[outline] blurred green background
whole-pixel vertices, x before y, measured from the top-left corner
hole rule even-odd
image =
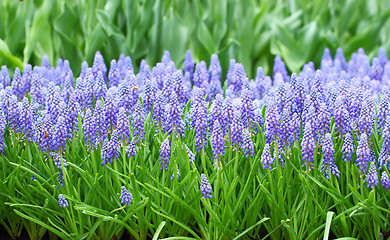
[[[97,49],[101,51],[108,65],[111,58],[118,58],[121,52],[131,56],[134,64],[138,65],[144,57],[151,66],[160,60],[164,50],[169,50],[177,67],[181,67],[186,50],[190,48],[196,61],[205,60],[209,63],[211,53],[218,53],[224,70],[227,70],[230,58],[235,58],[244,65],[249,77],[254,77],[257,67],[262,66],[267,74],[271,74],[274,55],[281,55],[290,71],[299,71],[303,64],[311,60],[318,66],[324,48],[329,47],[334,55],[337,47],[341,46],[348,60],[351,53],[362,47],[370,57],[376,55],[379,47],[383,46],[386,50],[390,50],[390,24],[388,20],[390,13],[390,0],[332,0],[328,1],[298,0],[211,0],[134,0],[128,1],[112,0],[108,1],[96,0],[26,0],[22,1],[10,0],[0,0],[0,65],[6,64],[10,67],[21,66],[26,63],[39,64],[43,55],[48,55],[52,65],[61,57],[70,60],[71,67],[78,74],[82,60],[87,60],[90,65]]]

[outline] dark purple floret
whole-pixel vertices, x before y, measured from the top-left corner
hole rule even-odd
[[[222,156],[223,158],[225,151],[225,146],[224,133],[218,120],[217,118],[214,122],[213,126],[213,130],[211,138],[211,141],[213,153],[213,159],[218,159],[219,161],[219,157]]]
[[[6,129],[6,120],[2,109],[0,107],[0,152],[3,153],[4,151],[4,147],[7,147],[4,142],[4,133]]]
[[[228,126],[230,126],[230,130],[232,143],[230,144],[234,145],[233,144],[237,147],[239,147],[242,145],[243,141],[243,131],[244,127],[241,119],[241,115],[239,111],[238,112],[237,110],[233,112],[232,123]]]
[[[248,129],[251,129],[251,126],[254,120],[254,115],[253,96],[252,91],[251,91],[248,89],[243,89],[241,93],[241,108],[242,118],[244,123],[244,127]]]
[[[130,135],[130,122],[123,107],[120,107],[118,112],[117,119],[117,127],[119,134],[119,140],[124,140],[129,139]]]
[[[105,82],[103,73],[100,70],[97,74],[97,75],[95,78],[95,82],[93,87],[94,97],[95,95],[95,100],[99,100],[99,99],[103,98],[103,100],[105,99],[107,91],[107,86]]]
[[[357,164],[356,164],[359,168],[359,169],[363,174],[367,172],[367,169],[368,163],[370,160],[370,151],[368,143],[367,136],[364,132],[360,137],[360,138],[356,152],[357,158],[356,160]]]
[[[305,100],[305,92],[303,82],[301,78],[299,77],[294,73],[291,76],[291,87],[290,87],[292,102],[292,107],[294,112],[298,114],[299,117],[302,114],[304,102]]]
[[[207,143],[207,104],[204,98],[204,93],[203,89],[199,88],[195,88],[194,90],[194,94],[195,94],[191,103],[191,123],[196,135],[195,136],[196,148],[199,153]]]
[[[275,141],[278,135],[279,129],[279,115],[277,109],[277,107],[273,100],[272,100],[267,104],[266,109],[265,115],[266,129],[265,136],[267,144],[268,143],[272,143],[270,142]]]
[[[160,147],[160,160],[159,160],[161,165],[160,170],[164,169],[164,167],[166,171],[168,170],[168,166],[170,161],[171,156],[171,152],[169,140],[167,137],[162,143]]]
[[[147,112],[148,112],[151,110],[154,103],[156,99],[156,93],[158,89],[154,78],[151,79],[146,81],[145,84],[145,91],[143,92],[142,99],[143,104]]]
[[[14,95],[13,94],[10,98],[9,104],[7,107],[7,105],[4,107],[8,108],[8,123],[10,128],[16,130],[20,128],[20,124],[19,120],[20,116],[20,110],[18,101],[16,96]]]
[[[264,147],[261,157],[261,161],[264,169],[267,168],[271,170],[272,169],[271,165],[273,164],[274,160],[274,159],[271,154],[270,147],[271,146],[267,143]]]
[[[50,152],[50,155],[52,158],[56,167],[62,172],[63,171],[63,167],[66,167],[67,165],[66,161],[61,155],[61,154],[54,152]]]
[[[378,162],[379,168],[378,168],[379,170],[383,168],[384,166],[384,168],[388,168],[389,165],[388,164],[390,156],[389,155],[388,151],[387,151],[385,146],[383,145],[378,158]]]
[[[251,133],[247,130],[249,129],[244,129],[243,132],[242,149],[247,159],[249,156],[254,157],[255,152],[254,147],[254,146],[253,142],[251,138]]]
[[[222,128],[223,132],[227,131],[226,130],[226,122],[225,118],[223,114],[223,102],[224,100],[222,95],[221,94],[217,94],[210,108],[208,119],[208,122],[210,126],[210,129],[213,129],[213,124],[215,120],[218,120]]]
[[[348,160],[352,162],[352,154],[353,156],[355,146],[354,146],[352,137],[350,133],[347,133],[345,136],[343,145],[341,150],[342,154],[342,158],[345,162]]]
[[[132,157],[134,157],[137,153],[137,149],[136,140],[134,137],[129,143],[126,149],[126,153],[127,153],[129,158]]]
[[[154,124],[155,124],[156,128],[158,127],[161,129],[162,129],[165,123],[166,119],[166,104],[165,100],[161,91],[158,91],[156,94],[156,100],[153,106],[153,111],[152,115]]]
[[[84,119],[83,124],[83,131],[85,139],[85,141],[88,145],[92,146],[96,144],[96,127],[92,113],[90,109],[88,108],[87,108]]]
[[[133,198],[131,193],[127,190],[125,186],[122,186],[121,189],[120,197],[119,197],[121,201],[121,204],[125,204],[129,206],[132,202],[132,198]]]
[[[25,96],[22,101],[20,114],[19,117],[19,128],[20,133],[22,133],[26,139],[30,139],[32,137],[33,131],[33,118],[31,109],[29,103],[28,99]]]
[[[378,186],[379,183],[378,174],[374,163],[371,163],[370,166],[369,171],[368,171],[366,180],[367,182],[367,187],[372,188],[374,188],[374,186]]]
[[[313,130],[310,123],[308,121],[305,125],[303,135],[301,146],[302,146],[302,160],[307,167],[310,167],[311,164],[312,166],[314,162],[315,142],[314,137]]]
[[[179,101],[181,104],[185,104],[185,96],[184,91],[183,80],[182,71],[180,70],[176,70],[173,74],[172,76],[173,90],[175,92],[179,99]]]
[[[55,128],[54,136],[52,141],[53,149],[51,150],[56,151],[58,150],[61,151],[65,150],[65,147],[68,136],[67,127],[64,116],[63,118],[62,116],[58,117],[57,122]]]
[[[118,99],[115,86],[112,89],[111,87],[107,93],[106,98],[104,102],[104,112],[106,124],[109,128],[113,128],[117,126],[118,103]]]
[[[381,180],[383,188],[387,191],[387,190],[390,186],[390,183],[388,175],[386,171],[383,171],[381,176]]]
[[[105,142],[101,151],[102,161],[102,166],[104,166],[106,164],[111,164],[114,159],[117,160],[118,160],[119,152],[120,151],[119,138],[117,130],[115,129],[112,134],[110,141],[105,140]]]
[[[77,103],[76,94],[74,93],[72,93],[69,98],[68,107],[67,105],[66,112],[66,120],[68,131],[69,133],[73,133],[73,132],[78,130],[78,119],[80,111],[80,106],[78,102]]]
[[[61,93],[62,98],[67,104],[71,95],[73,94],[74,90],[74,83],[73,78],[69,77],[71,76],[66,76],[64,81]]]
[[[32,74],[31,87],[30,94],[32,99],[36,100],[39,104],[43,105],[45,102],[44,96],[42,92],[42,80],[39,75],[40,74],[34,73]]]
[[[119,70],[117,66],[117,63],[115,59],[113,59],[112,61],[111,59],[111,64],[108,77],[109,81],[109,87],[116,86],[120,85],[119,84],[121,79],[121,75]]]
[[[379,106],[377,117],[377,124],[378,130],[383,128],[381,127],[383,127],[390,112],[388,111],[390,110],[389,107],[388,96],[386,93],[381,96],[381,100]]]
[[[58,202],[60,207],[69,207],[69,206],[68,202],[62,194],[59,194],[58,198]]]
[[[139,100],[135,106],[135,109],[132,116],[132,123],[134,130],[134,136],[137,136],[139,140],[143,139],[143,137],[145,134],[144,124],[145,120],[145,115],[144,110],[142,106],[140,101]]]
[[[96,103],[96,106],[94,110],[93,121],[93,122],[95,125],[97,137],[98,140],[102,141],[107,134],[107,131],[109,127],[107,124],[105,114],[103,110],[102,102],[99,99]]]
[[[212,189],[210,184],[205,174],[201,174],[201,178],[200,191],[202,195],[202,197],[207,199],[208,198],[212,198]]]
[[[322,142],[322,148],[323,158],[321,166],[321,171],[325,176],[328,180],[330,178],[329,173],[338,177],[339,179],[340,175],[340,172],[334,161],[334,147],[331,134],[327,133],[324,138]]]
[[[349,121],[349,114],[346,106],[344,102],[344,98],[341,94],[339,97],[337,97],[335,105],[335,108],[333,112],[334,117],[334,121],[335,131],[341,134],[342,135],[346,134],[349,130],[349,125],[348,127]]]
[[[52,122],[49,114],[47,113],[46,112],[43,116],[42,126],[37,133],[37,138],[36,140],[40,147],[42,152],[47,152],[51,150],[53,146],[53,136],[54,138]]]

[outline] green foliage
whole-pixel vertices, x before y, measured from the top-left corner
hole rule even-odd
[[[121,52],[130,55],[137,65],[143,57],[153,66],[159,60],[164,50],[169,50],[174,61],[180,64],[183,60],[183,53],[187,48],[191,49],[196,60],[209,59],[212,53],[219,53],[223,69],[228,69],[229,58],[235,58],[244,65],[249,76],[253,78],[258,66],[262,66],[267,74],[271,74],[274,55],[281,55],[290,71],[296,72],[309,60],[319,63],[324,48],[329,47],[334,54],[336,47],[342,47],[347,57],[362,46],[370,57],[377,52],[378,46],[384,46],[386,50],[390,50],[390,24],[388,20],[390,12],[390,2],[375,0],[370,1],[356,0],[330,1],[284,0],[247,0],[243,1],[227,0],[172,0],[168,1],[158,0],[111,1],[95,0],[41,1],[27,0],[23,1],[5,0],[0,2],[0,63],[19,67],[26,63],[39,64],[43,55],[47,55],[52,62],[59,58],[70,59],[72,69],[78,72],[82,61],[91,62],[96,51],[100,50],[107,61],[118,57]]]

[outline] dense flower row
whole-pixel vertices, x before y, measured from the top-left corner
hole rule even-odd
[[[227,146],[231,146],[237,151],[242,151],[247,158],[255,156],[255,146],[251,138],[254,133],[264,132],[266,142],[260,158],[264,168],[271,169],[277,164],[285,165],[287,153],[293,145],[301,145],[303,166],[311,171],[317,151],[321,154],[320,170],[327,179],[333,175],[340,177],[340,172],[335,160],[334,138],[343,138],[342,160],[354,162],[359,169],[361,176],[366,176],[367,187],[378,186],[379,179],[386,190],[390,185],[387,173],[390,145],[389,89],[390,81],[390,63],[384,50],[380,48],[379,55],[370,62],[362,48],[352,55],[351,60],[347,62],[340,48],[334,57],[325,49],[320,68],[316,70],[312,61],[305,65],[299,74],[288,75],[285,65],[279,55],[275,59],[272,77],[264,75],[260,66],[254,79],[248,79],[243,65],[231,58],[224,89],[221,83],[222,71],[217,55],[213,53],[209,66],[203,61],[196,64],[188,50],[184,60],[184,70],[177,69],[167,50],[161,61],[151,68],[145,61],[141,61],[139,73],[135,74],[131,58],[122,54],[118,60],[112,60],[108,69],[100,52],[96,53],[92,67],[83,61],[80,76],[74,76],[67,60],[59,59],[56,67],[50,66],[48,58],[44,56],[41,66],[26,65],[22,72],[16,68],[11,81],[6,65],[1,67],[0,78],[0,133],[2,137],[7,127],[11,134],[17,134],[29,141],[34,141],[45,154],[53,159],[60,172],[59,181],[63,178],[62,172],[67,163],[62,157],[67,142],[72,142],[79,131],[83,132],[85,142],[91,149],[101,145],[102,166],[118,159],[121,147],[125,147],[129,157],[134,157],[145,139],[145,122],[148,114],[157,132],[169,133],[168,137],[161,143],[159,164],[161,170],[168,171],[171,157],[171,136],[184,137],[187,129],[195,132],[194,149],[183,144],[191,163],[195,158],[194,150],[201,153],[207,144],[211,143],[214,161],[218,163],[224,156]],[[211,185],[203,173],[200,182],[200,190],[204,198],[212,197]],[[370,136],[376,132],[383,140],[381,151],[376,157]],[[132,196],[124,186],[121,190],[122,203],[131,204]],[[63,196],[59,196],[61,206],[68,206]],[[182,113],[184,108],[190,99],[190,111]],[[0,137],[0,151],[5,148],[4,139]],[[176,175],[179,180],[180,172],[178,168]]]

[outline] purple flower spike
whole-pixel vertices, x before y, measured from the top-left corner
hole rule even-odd
[[[207,143],[207,104],[205,100],[204,99],[204,93],[203,89],[199,88],[194,89],[195,95],[193,100],[191,103],[191,120],[192,126],[194,129],[196,136],[195,134],[196,148],[199,153]]]
[[[137,152],[137,148],[135,139],[133,138],[130,142],[128,146],[127,145],[126,153],[127,153],[129,158],[132,157],[134,157],[135,156]]]
[[[99,100],[101,98],[105,99],[107,91],[107,86],[105,82],[103,73],[100,71],[97,73],[96,82],[94,83],[93,92],[94,90],[95,100]]]
[[[17,67],[15,70],[12,82],[12,87],[13,93],[19,98],[17,99],[22,99],[24,94],[23,91],[23,87],[22,77],[20,71],[21,70]]]
[[[348,160],[352,162],[352,156],[354,152],[354,148],[353,141],[352,137],[350,133],[347,133],[345,136],[343,145],[341,150],[342,154],[342,159],[346,162]]]
[[[107,142],[107,139],[102,149],[102,153],[101,151],[102,157],[102,166],[104,166],[106,164],[111,164],[113,160],[113,159],[118,160],[119,152],[120,151],[119,138],[117,130],[114,130],[111,137],[110,141]]]
[[[383,188],[387,191],[387,190],[390,186],[390,183],[388,175],[386,171],[383,171],[381,176],[381,180]]]
[[[161,166],[160,169],[161,170],[165,168],[166,172],[168,170],[168,166],[170,161],[171,156],[171,152],[169,140],[167,137],[161,145],[160,150],[160,162]]]
[[[370,160],[370,151],[368,143],[367,136],[364,132],[360,137],[360,138],[356,152],[357,158],[356,160],[357,164],[356,164],[359,168],[359,169],[363,174],[367,172],[367,169],[368,163]]]
[[[253,142],[251,138],[251,133],[247,130],[249,129],[244,129],[243,132],[242,148],[244,153],[247,159],[249,156],[254,157],[255,152],[254,147],[254,146]]]
[[[64,117],[60,116],[57,121],[56,125],[55,130],[53,141],[53,150],[57,150],[61,151],[65,149],[65,147],[68,135],[66,123]]]
[[[329,172],[334,175],[338,177],[340,177],[340,172],[335,163],[334,162],[334,147],[331,135],[330,133],[326,133],[325,137],[323,140],[322,146],[323,156],[323,160],[321,166],[321,170],[327,179],[329,179]]]
[[[266,127],[266,133],[265,131],[266,142],[269,143],[276,140],[278,132],[279,132],[279,116],[276,105],[272,100],[267,104],[266,109],[265,117]]]
[[[264,147],[261,157],[261,161],[264,169],[267,168],[271,170],[272,169],[271,165],[273,164],[274,160],[274,159],[271,154],[270,149],[270,145],[267,143]]]
[[[139,141],[140,140],[143,139],[144,134],[145,136],[145,131],[144,126],[145,118],[144,109],[143,109],[140,101],[139,100],[135,106],[135,108],[132,119],[133,123],[134,131],[134,136],[137,136]]]
[[[202,197],[206,199],[208,198],[212,198],[212,189],[210,184],[205,175],[206,174],[201,174],[201,178],[200,191],[202,195]]]
[[[59,194],[58,198],[58,202],[60,207],[69,207],[69,206],[68,202],[62,194]]]
[[[244,128],[241,120],[241,116],[240,112],[236,110],[236,111],[233,112],[233,119],[230,128],[231,135],[232,145],[235,144],[236,147],[242,146],[241,145],[243,141],[243,130]]]
[[[241,106],[242,118],[244,123],[244,127],[248,129],[250,129],[252,124],[253,124],[254,119],[254,115],[253,96],[252,91],[251,91],[248,89],[244,89],[241,93],[241,100],[242,104]]]
[[[370,166],[367,176],[367,180],[366,178],[367,183],[367,187],[372,188],[374,188],[374,186],[378,186],[379,182],[378,176],[375,165],[374,163],[371,163]]]
[[[111,62],[111,64],[108,77],[109,81],[109,87],[116,86],[118,86],[120,82],[121,78],[121,76],[119,70],[117,66],[117,63],[115,59],[114,58]]]
[[[213,151],[213,159],[219,159],[220,155],[221,156],[223,157],[225,152],[225,147],[224,134],[222,130],[221,126],[218,120],[215,120],[213,126],[213,130],[211,138],[211,142]]]
[[[2,65],[4,66],[1,66],[0,77],[0,84],[2,87],[0,88],[4,88],[10,85],[10,77],[8,73],[8,69],[6,65]]]
[[[305,124],[301,146],[302,146],[302,161],[304,161],[304,165],[310,167],[314,161],[315,144],[313,131],[311,126],[309,122]]]
[[[96,144],[96,131],[94,119],[92,115],[92,113],[90,109],[88,108],[86,111],[83,123],[83,131],[85,139],[85,142],[91,146]]]
[[[122,106],[119,110],[117,117],[117,127],[119,134],[119,139],[124,141],[130,137],[130,122],[125,112],[125,110]]]
[[[28,99],[25,96],[22,101],[21,109],[19,117],[20,128],[20,132],[23,134],[26,139],[30,139],[32,137],[33,131],[33,125],[32,112],[29,103]]]
[[[121,204],[127,204],[129,207],[132,202],[132,198],[133,198],[131,193],[127,190],[125,186],[122,186],[121,189],[120,197],[119,197],[121,201]]]
[[[190,75],[190,79],[194,78],[193,77],[194,67],[194,61],[192,57],[191,51],[188,49],[186,53],[186,54],[183,65],[184,65],[184,70],[186,74],[188,72]]]

